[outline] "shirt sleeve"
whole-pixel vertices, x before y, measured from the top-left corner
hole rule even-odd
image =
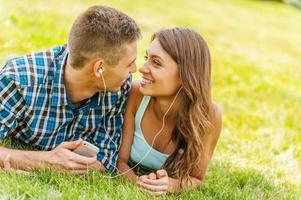
[[[105,119],[100,127],[99,131],[94,139],[95,144],[100,147],[99,154],[98,152],[97,158],[104,166],[108,171],[112,172],[116,172],[116,164],[118,156],[121,139],[121,135],[122,127],[124,119],[124,114],[127,101],[127,98],[131,88],[131,77],[130,75],[126,82],[123,86],[120,94],[119,95],[119,99],[114,108],[107,114],[106,113]],[[111,98],[116,98],[112,96]]]
[[[5,72],[6,71],[0,71],[0,139],[4,139],[8,134],[10,132],[18,126],[18,121],[19,123],[22,119],[25,111],[24,100],[21,94],[19,89],[15,83],[15,81],[7,76]]]

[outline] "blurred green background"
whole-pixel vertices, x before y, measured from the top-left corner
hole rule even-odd
[[[142,30],[143,38],[139,41],[138,66],[142,66],[144,53],[149,44],[152,33],[162,28],[178,26],[192,28],[199,32],[206,40],[211,51],[213,62],[213,97],[223,108],[223,131],[202,189],[186,194],[183,198],[194,199],[299,199],[301,195],[301,79],[301,10],[294,6],[276,1],[229,0],[175,0],[155,1],[140,0],[124,1],[112,0],[108,1],[50,0],[46,1],[30,0],[0,0],[0,63],[13,56],[50,48],[54,46],[66,43],[70,27],[77,16],[91,5],[99,4],[108,5],[119,9],[127,13],[136,20]],[[150,198],[146,196],[140,196],[131,189],[133,196],[122,196],[122,198]],[[0,187],[1,194],[6,196],[5,186]],[[117,198],[112,187],[112,196],[109,191],[109,198]],[[18,179],[9,179],[4,172],[0,177],[13,181]],[[73,186],[67,181],[66,191]],[[27,178],[21,179],[26,184]],[[135,78],[140,76],[137,72]]]

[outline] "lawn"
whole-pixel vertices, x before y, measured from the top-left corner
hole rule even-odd
[[[301,65],[301,10],[288,5],[271,1],[245,0],[188,0],[184,1],[178,0],[152,1],[143,0],[123,1],[114,0],[106,1],[85,0],[87,1],[55,0],[42,1],[34,0],[0,0],[0,60],[1,66],[7,58],[66,43],[69,30],[75,17],[90,5],[99,4],[111,5],[126,12],[136,20],[142,29],[143,37],[139,42],[138,66],[143,65],[143,55],[149,43],[151,34],[161,28],[175,26],[191,27],[201,33],[208,43],[213,58],[213,96],[223,109],[223,128],[222,133],[202,187],[182,194],[160,197],[164,199],[295,199],[301,199]],[[135,186],[122,179],[108,179],[97,173],[91,173],[83,178],[44,169],[26,176],[0,171],[0,199],[131,199],[157,199],[139,191]],[[18,147],[18,144],[11,144],[11,140],[4,140],[0,145]],[[138,72],[135,77],[140,77]]]

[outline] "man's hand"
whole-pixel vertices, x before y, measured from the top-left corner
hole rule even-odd
[[[73,150],[80,146],[82,144],[83,140],[81,138],[80,140],[69,142],[64,142],[58,146],[58,147],[51,151],[47,152],[47,156],[46,161],[47,164],[58,168],[59,169],[76,174],[82,175],[87,173],[89,169],[103,171],[104,169],[103,165],[98,161],[97,161],[96,157],[90,157],[90,158],[79,155],[73,152]]]

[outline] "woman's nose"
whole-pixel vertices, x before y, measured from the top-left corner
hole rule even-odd
[[[145,62],[139,69],[139,72],[142,73],[149,73],[150,69],[149,71],[149,68]]]

